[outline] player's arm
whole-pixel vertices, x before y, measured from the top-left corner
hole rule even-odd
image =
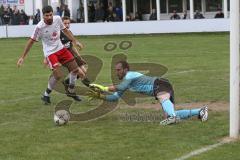
[[[78,51],[75,47],[72,47],[72,50],[71,50],[75,56],[77,56],[81,57],[80,53]]]
[[[82,58],[82,57],[76,48],[73,46],[71,49],[71,51],[77,61],[77,63],[80,65],[84,65],[88,63]]]
[[[79,57],[84,63],[85,64],[86,64],[85,59],[84,61],[78,50],[73,46],[71,50],[71,51],[76,58]]]
[[[105,98],[106,101],[110,101],[111,102],[116,101],[120,98],[122,98],[120,97],[124,94],[123,93],[122,91],[117,91],[119,92],[114,92],[114,93],[110,95],[106,95]]]
[[[64,34],[68,37],[68,39],[72,41],[73,45],[76,46],[81,50],[83,48],[83,44],[76,40],[72,33],[66,28],[62,30]]]
[[[29,52],[29,51],[31,48],[34,42],[34,40],[30,38],[27,43],[25,47],[24,51],[20,58],[18,59],[17,66],[20,67],[23,63],[25,58]]]

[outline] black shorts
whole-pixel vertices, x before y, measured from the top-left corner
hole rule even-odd
[[[154,82],[153,89],[155,98],[157,99],[157,94],[160,92],[168,92],[170,95],[170,99],[172,103],[175,103],[174,98],[174,91],[172,86],[170,82],[169,81],[169,80],[162,78],[158,79],[157,78]]]

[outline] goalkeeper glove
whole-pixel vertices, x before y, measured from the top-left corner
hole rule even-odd
[[[106,96],[102,94],[99,92],[91,90],[90,89],[87,93],[87,97],[88,96],[90,100],[95,99],[99,99],[106,100]]]
[[[109,88],[110,87],[106,87],[98,84],[90,84],[89,87],[94,90],[98,90],[97,91],[99,90],[105,92],[107,92]]]

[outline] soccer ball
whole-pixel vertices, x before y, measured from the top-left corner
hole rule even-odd
[[[67,124],[70,118],[70,114],[65,110],[57,110],[59,111],[55,112],[54,116],[54,120],[55,124],[59,126]]]

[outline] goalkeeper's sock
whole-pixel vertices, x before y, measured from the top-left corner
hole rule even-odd
[[[174,111],[174,104],[168,99],[166,100],[164,100],[161,104],[165,113],[167,113],[168,116],[176,116],[175,112]]]
[[[199,114],[200,109],[191,109],[189,110],[181,110],[175,111],[176,115],[177,116],[181,118],[181,119],[185,119],[189,118],[193,116],[198,116]]]

